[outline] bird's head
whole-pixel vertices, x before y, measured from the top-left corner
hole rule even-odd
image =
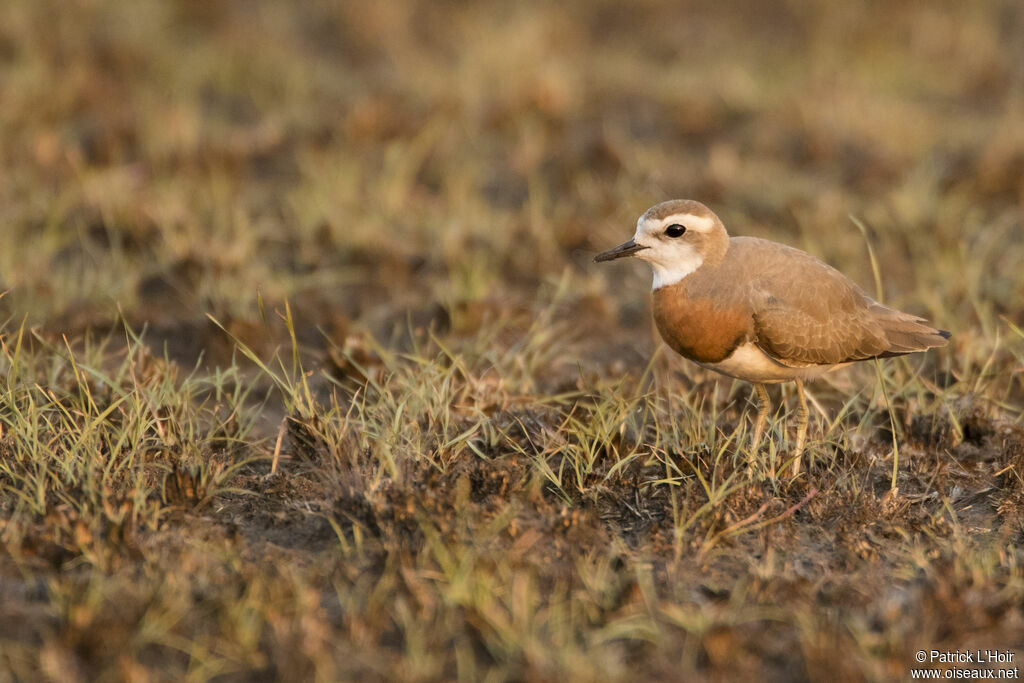
[[[680,281],[706,263],[719,261],[728,247],[728,236],[722,223],[714,213],[701,203],[691,200],[672,200],[652,206],[638,219],[636,231],[632,239],[595,257],[596,262],[608,261],[628,256],[635,256],[650,263],[654,272],[653,288],[657,289]]]

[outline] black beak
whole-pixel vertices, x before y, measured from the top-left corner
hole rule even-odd
[[[624,257],[631,256],[640,251],[649,248],[638,244],[632,239],[612,249],[602,252],[595,257],[595,262],[600,262],[609,261]]]

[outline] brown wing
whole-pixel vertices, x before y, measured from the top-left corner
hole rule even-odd
[[[763,351],[783,364],[794,366],[828,365],[913,352],[944,344],[946,338],[921,319],[883,306],[869,297],[856,285],[835,269],[803,252],[780,244],[749,238],[734,238],[729,248],[740,247],[737,256],[748,262],[749,292],[754,313],[754,341]]]

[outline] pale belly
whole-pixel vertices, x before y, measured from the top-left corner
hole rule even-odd
[[[847,363],[828,365],[814,365],[799,367],[792,367],[782,364],[768,356],[754,344],[748,342],[737,347],[730,356],[717,363],[707,363],[697,361],[699,365],[730,377],[754,383],[776,383],[816,377],[849,364]]]

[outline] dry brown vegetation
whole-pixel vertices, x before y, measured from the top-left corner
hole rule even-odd
[[[0,25],[0,292],[0,627],[0,680],[885,680],[907,678],[917,649],[1024,649],[1024,226],[1024,7],[1013,0],[920,3],[706,2],[307,2],[169,0],[6,0]],[[955,334],[948,349],[853,369],[813,386],[811,465],[798,479],[773,479],[789,457],[792,422],[783,402],[771,423],[772,446],[749,453],[749,387],[704,373],[661,348],[647,316],[648,272],[637,264],[597,268],[590,257],[627,237],[639,212],[668,197],[696,197],[715,209],[733,232],[783,240],[823,257],[893,305],[924,315]],[[890,491],[896,443],[898,492]]]

